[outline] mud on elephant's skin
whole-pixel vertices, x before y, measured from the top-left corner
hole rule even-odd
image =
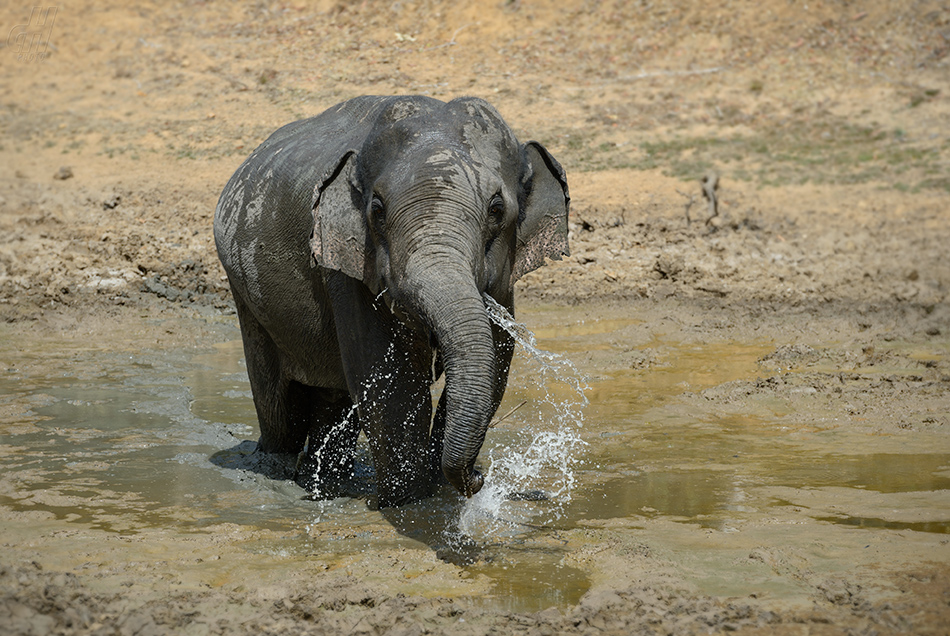
[[[503,397],[513,348],[509,335],[489,321],[482,296],[487,293],[513,313],[513,283],[524,274],[567,253],[568,189],[565,174],[556,160],[537,142],[520,143],[495,109],[485,101],[468,97],[446,103],[426,97],[366,97],[346,101],[315,117],[281,127],[249,156],[226,185],[215,212],[214,231],[218,254],[227,273],[239,317],[250,380],[261,431],[259,450],[270,453],[299,453],[307,444],[317,490],[332,497],[351,473],[359,430],[365,430],[375,466],[379,506],[394,506],[428,497],[442,476],[467,497],[478,491],[483,480],[474,467],[490,420]],[[445,385],[433,419],[430,386],[444,371]]]

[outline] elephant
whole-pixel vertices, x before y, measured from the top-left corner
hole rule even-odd
[[[547,261],[568,255],[569,192],[564,169],[539,142],[520,143],[494,107],[479,98],[459,98],[447,102],[424,96],[361,96],[277,130],[248,156],[227,183],[215,209],[213,237],[233,295],[260,432],[257,450],[266,453],[318,453],[313,481],[327,497],[352,474],[359,433],[365,433],[375,470],[378,507],[399,506],[431,496],[438,485],[447,481],[468,498],[480,490],[484,478],[474,466],[491,420],[504,394],[514,347],[512,337],[488,318],[485,294],[514,314],[514,282]],[[432,385],[444,374],[445,384],[433,414]]]

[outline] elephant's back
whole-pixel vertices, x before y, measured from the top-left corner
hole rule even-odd
[[[328,351],[336,344],[327,337],[333,324],[319,271],[311,267],[310,240],[313,227],[312,202],[314,188],[348,148],[361,143],[360,122],[372,118],[372,111],[382,98],[359,98],[333,108],[317,116],[288,124],[277,130],[246,159],[226,184],[215,209],[214,232],[217,251],[234,293],[288,355],[286,360],[301,370],[293,374],[305,379],[308,353]]]
[[[233,284],[243,285],[247,296],[256,298],[270,271],[299,274],[309,268],[310,256],[309,240],[313,225],[311,206],[315,187],[348,149],[359,145],[371,128],[374,111],[388,98],[362,97],[338,105],[314,117],[287,124],[276,131],[250,154],[228,181],[218,201],[214,219],[214,235],[219,257]]]
[[[299,228],[301,223],[308,222],[314,187],[332,166],[335,159],[357,140],[358,132],[353,127],[355,113],[351,109],[341,110],[340,105],[314,117],[287,124],[276,131],[254,150],[229,179],[220,197],[215,211],[214,226],[216,244],[222,261],[226,268],[240,256],[241,248],[258,238],[266,236],[272,240]]]

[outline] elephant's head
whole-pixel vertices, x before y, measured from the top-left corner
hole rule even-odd
[[[539,143],[520,144],[494,108],[482,100],[467,98],[445,103],[425,97],[388,100],[361,147],[349,149],[315,191],[312,248],[317,264],[362,280],[374,294],[382,294],[393,311],[425,329],[441,354],[445,371],[446,423],[441,467],[448,481],[468,497],[479,490],[482,478],[473,468],[493,413],[496,367],[492,329],[482,296],[485,292],[510,308],[515,279],[543,264],[545,257],[557,259],[568,254],[567,225],[569,198],[565,174],[555,159]]]

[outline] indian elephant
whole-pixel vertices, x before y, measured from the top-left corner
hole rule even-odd
[[[248,157],[227,183],[215,210],[214,233],[218,254],[228,277],[240,324],[249,378],[261,431],[259,452],[319,452],[315,480],[324,494],[352,472],[358,432],[365,431],[375,467],[378,504],[385,508],[429,497],[442,475],[466,497],[475,494],[483,483],[474,466],[490,422],[504,394],[514,344],[509,335],[489,320],[483,293],[513,312],[513,284],[521,275],[567,253],[568,186],[562,166],[537,142],[520,143],[495,109],[483,100],[468,97],[446,102],[419,96],[390,97],[362,96],[278,129]],[[433,419],[431,385],[445,372],[445,384]]]

